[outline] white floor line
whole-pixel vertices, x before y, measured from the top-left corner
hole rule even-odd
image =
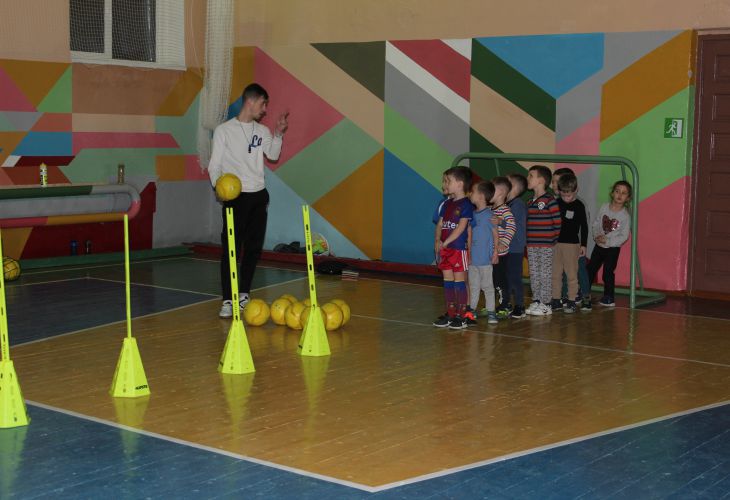
[[[730,404],[730,401],[724,401],[675,413],[660,417],[606,430],[591,434],[570,439],[555,443],[513,453],[474,463],[416,477],[401,481],[379,486],[374,488],[374,492],[382,491],[398,487],[428,480],[487,465],[533,454],[556,448],[578,443],[592,439],[641,427],[678,417],[684,416],[710,409],[716,408]]]
[[[649,309],[636,309],[637,312],[641,312],[642,314],[647,313],[675,316],[680,316],[690,318],[695,318],[713,320],[726,322],[730,321],[730,319],[726,318],[721,318],[709,316],[689,314],[677,312],[664,311],[660,311]],[[616,309],[631,310],[630,307],[622,306],[615,306]]]
[[[85,332],[91,330],[99,328],[107,327],[123,323],[126,323],[126,319],[92,326],[86,328],[39,339],[29,341],[16,344],[13,344],[13,348],[38,343]],[[206,303],[220,300],[219,297],[204,300],[197,302],[180,306],[175,308],[167,309],[163,311],[159,311],[140,316],[136,316],[132,318],[133,321],[158,315],[176,311]]]
[[[220,295],[203,292],[182,289],[151,284],[135,282],[130,282],[130,285],[134,285],[142,287],[148,287],[180,292],[202,295],[212,297],[220,297]],[[114,283],[125,284],[125,281],[121,280],[116,280],[104,278],[90,276],[85,279],[91,280],[95,280]]]
[[[374,488],[365,485],[286,466],[220,449],[140,429],[128,426],[111,421],[79,413],[26,399],[26,404],[93,422],[111,427],[128,431],[169,442],[221,455],[291,473],[369,492],[375,492]]]
[[[285,281],[256,288],[255,288],[250,291],[258,291],[283,285],[295,282],[303,281],[308,279],[306,276],[298,278],[295,278]]]
[[[638,356],[666,360],[692,363],[730,368],[730,364],[689,359],[658,355],[605,347],[588,345],[548,339],[541,339],[532,337],[528,338],[523,336],[495,332],[483,330],[478,330],[473,327],[469,327],[468,329],[456,330],[453,332],[470,332],[479,333],[491,336],[510,338],[518,340],[554,344],[618,353],[634,356]],[[437,328],[429,324],[382,318],[353,314],[350,316],[374,320],[412,325],[416,326]],[[439,328],[439,333],[449,329]]]
[[[122,259],[119,263],[114,263],[76,267],[55,267],[51,269],[38,270],[22,271],[23,274],[30,275],[53,273],[82,270],[94,269],[112,267],[124,267],[124,262]],[[183,259],[184,257],[173,256],[166,258],[157,258],[134,261],[130,261],[130,265],[138,265],[153,262],[158,262]]]
[[[307,273],[307,270],[292,269],[273,266],[257,265],[256,268],[259,269],[274,269],[284,271],[288,271],[300,273]],[[185,259],[198,261],[212,263],[218,265],[220,264],[220,260],[205,259],[194,257],[182,257]]]
[[[30,283],[21,283],[10,285],[13,287],[25,287],[38,285],[42,285],[72,281],[86,280],[88,278],[85,276],[81,276],[77,277],[67,278],[62,279],[43,281],[36,282]]]

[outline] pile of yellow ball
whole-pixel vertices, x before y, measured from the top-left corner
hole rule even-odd
[[[296,330],[302,330],[307,323],[308,317],[311,310],[311,302],[309,298],[300,301],[292,295],[285,294],[272,302],[270,306],[260,299],[253,299],[247,303],[243,311],[243,316],[247,324],[254,326],[260,326],[264,324],[270,319],[277,325],[284,325]],[[348,323],[351,316],[351,311],[349,306],[344,300],[336,299],[324,304],[320,307],[325,327],[328,331],[335,330]]]

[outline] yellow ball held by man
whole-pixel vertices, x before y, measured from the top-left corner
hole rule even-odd
[[[243,315],[246,323],[252,326],[260,326],[266,323],[270,316],[270,310],[268,305],[261,299],[251,299],[244,308]]]
[[[16,260],[9,257],[3,257],[3,273],[5,281],[12,281],[19,278],[21,271],[19,263]]]
[[[351,316],[351,310],[348,304],[344,300],[340,299],[335,299],[331,301],[331,302],[339,306],[343,313],[343,319],[342,326],[346,325],[349,321]]]
[[[320,307],[324,316],[325,324],[325,329],[329,331],[338,329],[343,323],[343,313],[339,306],[331,302],[329,302]]]
[[[216,196],[223,201],[230,201],[236,198],[241,194],[242,186],[240,179],[234,174],[227,173],[220,176],[217,180],[215,186]]]
[[[286,316],[285,318],[286,311],[292,304],[287,298],[282,297],[272,302],[270,308],[271,314],[271,318],[274,323],[278,325],[286,325]]]
[[[300,330],[304,327],[301,323],[301,315],[306,307],[303,303],[298,302],[293,304],[287,309],[285,315],[287,327],[288,326],[293,329]]]

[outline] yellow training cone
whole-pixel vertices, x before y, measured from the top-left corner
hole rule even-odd
[[[313,305],[307,319],[307,323],[304,327],[300,340],[298,354],[305,356],[325,356],[330,355],[330,349],[324,322],[319,305]]]
[[[0,362],[0,428],[10,428],[28,425],[29,421],[26,410],[25,404],[13,364],[12,360],[4,360]]]
[[[244,327],[240,317],[234,317],[228,335],[224,349],[219,362],[219,372],[226,374],[240,374],[253,373],[255,369],[252,358]]]
[[[307,267],[311,306],[311,309],[307,319],[307,324],[303,325],[303,331],[299,341],[298,354],[305,356],[325,356],[330,355],[330,348],[321,310],[318,304],[316,293],[316,282],[314,272],[309,211],[309,205],[303,205],[302,208],[306,247]]]
[[[115,371],[110,393],[114,397],[128,397],[132,398],[136,397],[149,395],[150,391],[138,347],[134,337],[126,337],[123,342],[122,350]]]

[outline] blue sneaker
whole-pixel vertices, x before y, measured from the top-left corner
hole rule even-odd
[[[491,311],[487,313],[487,323],[490,324],[497,324],[498,322],[498,318],[497,313],[493,312],[495,311]]]
[[[603,296],[600,301],[599,303],[601,306],[608,307],[614,307],[615,303],[613,297],[607,296]]]

